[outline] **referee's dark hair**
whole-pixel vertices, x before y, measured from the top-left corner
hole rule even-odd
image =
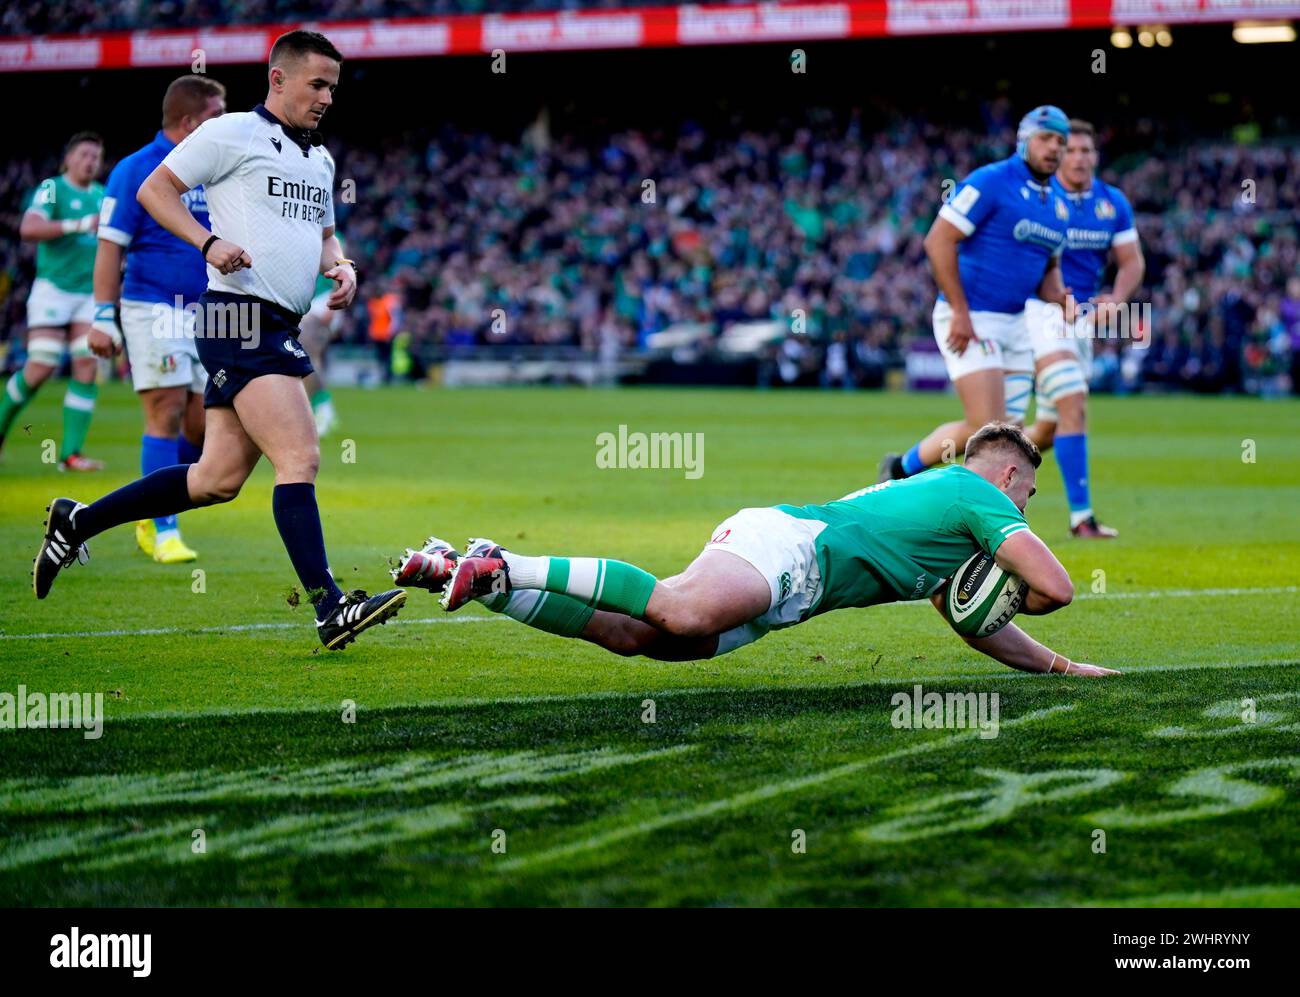
[[[271,49],[268,62],[268,67],[294,62],[311,53],[321,54],[337,62],[343,62],[343,56],[333,44],[321,33],[299,29],[288,32],[277,38]]]
[[[102,147],[104,143],[100,135],[91,131],[79,131],[71,136],[65,146],[65,154],[83,142],[88,142]]]
[[[211,97],[224,97],[226,93],[225,87],[217,81],[205,76],[191,74],[179,77],[170,83],[165,93],[162,105],[162,127],[167,128],[175,126],[185,117],[191,115],[201,115]]]
[[[79,131],[71,136],[64,148],[64,158],[78,145],[84,142],[94,144],[103,148],[104,142],[100,135],[91,131]],[[59,172],[63,171],[62,165]]]

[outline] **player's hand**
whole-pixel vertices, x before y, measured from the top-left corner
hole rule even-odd
[[[1068,326],[1074,323],[1078,315],[1077,304],[1070,287],[1066,287],[1064,291],[1063,306],[1062,304],[1064,322]]]
[[[121,351],[121,340],[115,340],[108,332],[93,326],[88,336],[88,347],[97,356],[104,358],[111,358]]]
[[[252,259],[247,252],[234,243],[219,238],[209,247],[205,258],[207,262],[215,267],[221,274],[229,274],[245,268],[252,268]]]
[[[324,272],[323,276],[336,281],[339,286],[331,292],[327,301],[328,307],[333,310],[342,310],[351,304],[355,296],[357,285],[355,272],[352,266],[344,263]]]
[[[1117,313],[1119,309],[1125,306],[1126,302],[1119,299],[1112,294],[1099,294],[1092,300],[1095,307],[1095,315],[1098,327],[1104,329],[1118,328],[1117,322],[1118,318]]]
[[[77,218],[64,220],[62,224],[63,231],[68,234],[73,234],[93,232],[97,232],[100,216],[96,213]]]
[[[972,322],[968,311],[953,311],[947,338],[947,344],[957,356],[962,356],[969,343],[975,338]]]
[[[1071,676],[1092,677],[1104,677],[1122,674],[1120,671],[1084,663],[1071,662],[1066,673]]]

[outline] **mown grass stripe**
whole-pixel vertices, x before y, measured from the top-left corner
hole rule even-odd
[[[959,742],[979,737],[980,730],[972,729],[869,758],[836,766],[820,772],[768,784],[734,795],[593,835],[587,838],[528,856],[520,856],[495,866],[500,871],[505,872],[545,863],[652,833],[667,827],[706,818],[833,781],[882,763],[947,747]],[[1006,729],[1074,710],[1076,704],[1064,704],[1032,712],[1002,723],[1001,728]]]

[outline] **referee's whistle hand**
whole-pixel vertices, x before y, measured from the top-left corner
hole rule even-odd
[[[340,310],[349,306],[354,298],[356,290],[356,279],[354,270],[349,266],[343,265],[332,268],[322,275],[336,281],[339,286],[330,295],[327,301],[328,307],[332,310]]]
[[[223,274],[229,274],[242,269],[252,267],[252,260],[248,253],[236,244],[219,238],[209,248],[206,259]]]

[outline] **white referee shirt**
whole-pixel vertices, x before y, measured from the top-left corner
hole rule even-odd
[[[252,259],[252,266],[224,275],[210,264],[207,268],[209,290],[256,296],[283,306],[298,315],[308,312],[320,270],[323,229],[335,225],[332,197],[336,165],[324,146],[301,146],[261,104],[254,111],[229,113],[205,121],[166,156],[162,162],[188,187],[205,186],[212,233],[243,248]]]

